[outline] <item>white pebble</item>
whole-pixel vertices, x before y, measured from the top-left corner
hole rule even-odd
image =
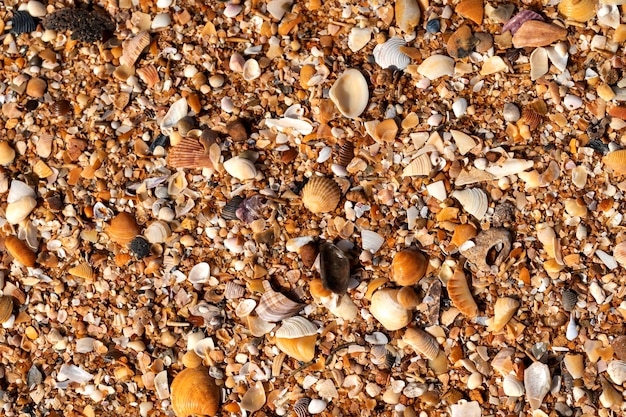
[[[466,114],[466,113],[468,106],[467,100],[464,98],[459,98],[452,104],[452,109],[454,113],[454,115],[458,118]]]
[[[563,103],[568,110],[573,110],[577,109],[581,107],[583,103],[581,98],[577,96],[569,94],[568,94],[563,98]]]
[[[30,15],[34,17],[44,17],[47,13],[46,6],[40,2],[31,0],[32,1],[29,1],[27,6],[27,10]]]
[[[174,0],[157,0],[157,7],[160,8],[166,8],[170,7],[173,1]]]
[[[504,105],[503,112],[503,117],[505,121],[510,122],[516,122],[521,117],[519,108],[514,104],[512,103],[507,103]]]
[[[323,400],[319,399],[312,399],[308,407],[308,412],[311,414],[318,414],[325,410],[327,405],[327,402]]]

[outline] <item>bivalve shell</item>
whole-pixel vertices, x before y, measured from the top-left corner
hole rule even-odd
[[[348,46],[352,52],[357,52],[367,45],[371,39],[372,35],[372,31],[371,28],[362,28],[354,27],[351,31],[348,38]]]
[[[410,62],[410,58],[408,56],[401,52],[401,47],[405,46],[406,42],[402,38],[396,37],[392,37],[385,42],[376,46],[373,51],[373,55],[375,60],[378,65],[385,69],[390,68],[396,70],[404,70]]]
[[[90,281],[94,280],[95,274],[92,268],[89,264],[85,263],[81,263],[68,270],[69,273],[74,276],[80,278]]]
[[[341,197],[341,193],[338,184],[333,180],[325,177],[313,176],[307,183],[303,189],[302,194],[302,201],[305,207],[314,213],[324,213],[332,211],[336,208],[339,203]]]
[[[369,230],[363,229],[361,232],[362,249],[369,252],[373,254],[377,252],[381,248],[385,241],[385,238],[376,232]]]
[[[149,88],[153,88],[160,80],[160,77],[157,68],[153,65],[147,65],[149,66],[142,67],[137,69],[136,72],[139,77]]]
[[[0,165],[6,165],[12,163],[15,158],[15,150],[10,146],[8,142],[4,141],[0,143]]]
[[[626,268],[626,241],[622,241],[616,245],[613,251],[613,255],[615,259],[621,266]]]
[[[120,65],[125,65],[129,67],[133,67],[135,63],[141,54],[144,50],[150,43],[151,39],[150,35],[147,31],[139,32],[136,36],[125,40],[122,47],[123,49],[122,55],[119,59]]]
[[[210,265],[205,262],[201,262],[193,266],[188,275],[187,279],[193,284],[202,284],[207,282],[210,276]]]
[[[320,265],[320,271],[321,281],[324,288],[337,294],[345,294],[348,288],[348,284],[350,277],[350,261],[344,252],[332,243],[326,242],[319,247]]]
[[[553,24],[537,20],[528,20],[519,28],[513,37],[512,41],[515,48],[534,47],[538,47],[547,46],[557,41],[566,39],[567,35],[567,29],[561,27]]]
[[[418,73],[430,80],[434,80],[444,76],[452,76],[454,73],[454,59],[445,55],[435,54],[427,58],[421,63],[417,69]]]
[[[253,387],[249,388],[246,392],[242,397],[241,402],[241,408],[252,413],[262,408],[266,401],[266,395],[265,390],[261,381],[257,381]]]
[[[241,181],[249,180],[254,179],[257,173],[256,167],[253,162],[248,159],[242,157],[236,156],[224,162],[223,166],[226,171],[233,177]]]
[[[614,360],[608,363],[607,372],[613,382],[621,386],[626,380],[626,361],[620,360]]]
[[[402,173],[402,177],[411,176],[428,176],[430,173],[433,167],[429,154],[424,153],[419,156],[409,163],[405,168]]]
[[[302,316],[296,316],[284,320],[282,325],[276,332],[276,344],[278,348],[286,354],[300,361],[307,362],[313,360],[315,353],[315,345],[317,338],[317,326]]]
[[[213,168],[211,157],[204,146],[197,139],[190,137],[184,137],[179,143],[172,147],[170,149],[168,153],[168,164],[175,168],[187,168],[191,169],[202,168]]]
[[[10,32],[14,34],[18,35],[22,33],[27,33],[34,32],[37,28],[37,24],[32,16],[26,11],[15,11],[13,14],[11,21],[12,21],[12,28]]]
[[[11,296],[4,295],[0,297],[0,324],[4,323],[9,320],[12,314],[14,302]]]
[[[433,360],[438,356],[440,349],[436,339],[431,335],[423,330],[415,328],[408,328],[403,337],[403,341],[412,347],[415,351],[419,353],[429,360]]]
[[[355,69],[347,69],[335,82],[328,93],[331,100],[342,114],[346,117],[351,118],[358,118],[367,106],[369,99],[369,92],[367,82],[361,72]]]
[[[596,15],[596,8],[597,0],[562,0],[558,5],[558,10],[560,14],[569,19],[583,23],[588,21]]]
[[[135,219],[130,213],[122,212],[111,220],[110,225],[105,230],[111,240],[120,245],[125,245],[133,240],[140,232],[140,228]]]
[[[613,170],[614,173],[618,175],[622,175],[626,174],[626,149],[620,149],[608,153],[603,159],[604,164]]]
[[[296,302],[290,299],[283,294],[273,290],[269,282],[263,281],[264,290],[265,290],[259,301],[255,311],[260,318],[269,322],[277,322],[293,316],[305,307],[305,304]]]
[[[36,199],[30,196],[26,196],[14,202],[9,202],[6,207],[5,212],[5,216],[7,221],[11,224],[17,224],[27,218],[37,205]]]
[[[397,300],[398,290],[394,289],[383,289],[375,292],[372,296],[370,312],[387,330],[391,331],[400,329],[409,324],[413,317],[412,312],[403,307]]]
[[[420,299],[417,294],[413,287],[409,286],[405,286],[398,291],[397,298],[399,304],[403,307],[408,310],[414,310],[420,302]]]
[[[163,243],[169,238],[171,234],[171,230],[169,226],[166,222],[158,220],[152,223],[145,229],[144,234],[145,238],[152,244],[157,243]]]
[[[524,393],[524,384],[513,375],[506,375],[503,379],[503,390],[506,395],[513,397],[521,397]]]
[[[417,0],[395,0],[395,13],[396,25],[403,31],[407,33],[411,33],[419,23],[421,15],[420,7]]]
[[[494,316],[488,328],[489,331],[498,331],[502,329],[514,315],[520,305],[519,301],[515,299],[508,297],[502,297],[497,300],[494,306]]]
[[[409,286],[417,284],[425,275],[429,264],[428,260],[422,251],[413,248],[409,248],[396,253],[391,264],[391,279],[400,286]]]
[[[21,240],[15,236],[8,236],[5,240],[5,244],[6,248],[11,255],[19,262],[28,267],[34,267],[36,260],[36,255],[25,242]]]
[[[463,0],[458,3],[455,9],[455,12],[460,15],[471,20],[479,25],[482,23],[484,12],[483,0]]]
[[[488,208],[488,198],[486,193],[482,189],[476,188],[469,189],[457,190],[452,193],[452,197],[459,201],[459,202],[467,212],[471,214],[479,220],[483,220]]]
[[[524,370],[524,383],[526,394],[526,398],[532,409],[537,411],[541,406],[545,395],[549,392],[551,384],[551,378],[548,366],[540,362],[535,362]]]
[[[478,307],[471,293],[465,273],[459,268],[448,281],[447,286],[448,294],[453,304],[465,315],[470,318],[474,318],[478,313]]]
[[[258,62],[254,59],[249,59],[244,63],[243,68],[243,78],[247,81],[251,81],[256,79],[260,77],[262,71]]]
[[[218,410],[220,402],[220,391],[214,380],[209,375],[209,370],[202,366],[186,369],[177,374],[172,383],[171,388],[171,399],[172,407],[177,417],[188,417],[194,415],[202,415],[215,416]]]

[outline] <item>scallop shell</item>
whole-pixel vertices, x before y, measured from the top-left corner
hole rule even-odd
[[[215,416],[218,410],[220,402],[220,391],[214,380],[209,375],[209,370],[203,366],[186,369],[177,374],[171,385],[171,401],[172,407],[177,417],[188,417],[194,415],[202,415]]]
[[[273,290],[269,282],[264,281],[263,284],[265,290],[259,301],[258,305],[255,310],[259,317],[269,322],[277,322],[293,316],[305,307],[305,304],[296,302],[288,298],[283,294]]]
[[[297,417],[307,417],[308,415],[308,407],[311,401],[311,399],[307,397],[304,397],[297,400],[292,409],[294,413]]]
[[[608,153],[603,159],[604,164],[613,170],[614,173],[618,175],[622,175],[626,174],[626,149],[620,149]]]
[[[339,76],[329,91],[329,96],[331,100],[342,114],[346,117],[351,118],[358,118],[367,106],[369,99],[369,92],[367,82],[361,72],[355,69],[349,69]]]
[[[454,73],[454,59],[444,55],[435,54],[430,56],[422,62],[417,69],[418,73],[430,80],[434,80],[444,76],[452,76]]]
[[[123,50],[122,54],[119,59],[120,65],[125,65],[132,68],[139,57],[146,47],[150,45],[151,38],[149,33],[146,31],[142,31],[132,38],[125,40],[122,46]]]
[[[158,220],[153,222],[146,228],[144,232],[144,236],[148,242],[152,244],[165,242],[171,235],[171,230],[169,226],[166,222]]]
[[[9,202],[6,207],[5,213],[5,217],[9,224],[17,224],[26,219],[34,209],[37,205],[36,199],[30,196],[26,196],[14,202]]]
[[[284,319],[282,326],[276,332],[276,344],[278,348],[286,354],[300,361],[307,362],[311,361],[315,355],[315,345],[317,338],[317,326],[305,318],[300,316]]]
[[[377,252],[381,248],[385,241],[385,238],[376,232],[370,230],[362,229],[361,234],[362,250],[368,251],[373,254]]]
[[[313,176],[304,187],[302,193],[302,201],[305,207],[314,213],[324,213],[333,211],[338,206],[341,196],[340,189],[334,180],[325,177]]]
[[[12,28],[10,32],[14,34],[18,35],[22,33],[29,33],[33,32],[37,29],[37,25],[33,17],[26,11],[14,11],[12,18]]]
[[[407,286],[400,289],[397,295],[397,299],[399,304],[403,307],[408,310],[414,310],[420,302],[420,300],[417,294],[412,286]]]
[[[626,380],[626,361],[620,360],[613,360],[607,364],[607,372],[613,382],[618,385],[622,385]]]
[[[430,360],[434,360],[438,356],[440,349],[436,339],[428,333],[423,330],[416,328],[408,328],[405,333],[402,340],[413,348],[418,353]]]
[[[320,271],[321,281],[324,288],[338,294],[345,294],[348,288],[348,284],[350,277],[350,261],[344,252],[336,246],[329,242],[325,242],[319,247],[320,265]]]
[[[125,245],[130,242],[139,234],[141,230],[134,217],[130,213],[122,212],[111,220],[110,225],[105,230],[111,240],[120,245]]]
[[[479,25],[482,23],[484,13],[484,9],[483,0],[463,0],[459,2],[455,8],[455,12],[460,15],[471,20]]]
[[[398,290],[394,289],[383,289],[375,292],[372,296],[370,309],[370,313],[389,331],[397,330],[402,328],[409,324],[413,316],[412,312],[400,305],[397,299]]]
[[[476,317],[478,313],[478,307],[471,293],[465,273],[459,268],[448,281],[447,286],[448,294],[453,304],[465,315],[470,319]]]
[[[85,279],[91,282],[95,278],[95,274],[92,268],[89,264],[85,263],[81,263],[68,270],[70,274],[76,277]]]
[[[397,37],[392,37],[385,42],[376,46],[373,51],[373,55],[376,63],[384,69],[390,68],[396,70],[404,70],[410,62],[410,58],[408,56],[401,52],[400,48],[406,46],[406,42],[401,38]]]
[[[534,47],[538,47],[547,46],[557,41],[566,39],[567,35],[567,29],[561,27],[553,24],[537,20],[528,20],[519,28],[513,37],[512,41],[515,48]]]
[[[236,283],[232,281],[228,281],[225,286],[224,293],[225,298],[229,300],[238,299],[243,297],[245,293],[245,287]]]
[[[486,193],[481,189],[477,188],[469,189],[457,190],[452,193],[452,197],[459,201],[459,202],[467,212],[471,214],[479,220],[483,220],[488,208],[488,198]]]
[[[562,0],[558,5],[558,9],[559,13],[568,19],[583,23],[593,18],[596,14],[596,8],[597,0]]]
[[[425,275],[428,267],[429,261],[422,251],[413,248],[409,248],[396,253],[392,261],[391,268],[391,279],[400,286],[409,286],[417,284]]]
[[[175,168],[187,168],[192,169],[213,168],[213,164],[207,150],[197,139],[189,137],[185,137],[176,145],[170,148],[168,155],[168,164]]]
[[[395,0],[395,14],[396,24],[403,32],[409,33],[413,32],[419,23],[421,16],[420,8],[417,0]]]
[[[248,159],[238,156],[236,156],[224,162],[223,166],[227,173],[233,177],[241,181],[249,180],[254,179],[257,173],[256,167],[253,162]]]
[[[524,393],[524,386],[523,382],[519,380],[513,375],[506,375],[503,379],[503,390],[506,395],[513,397],[521,397]]]
[[[15,236],[8,236],[5,240],[5,246],[8,252],[12,255],[15,260],[28,267],[34,267],[36,260],[36,255],[30,248],[27,243],[21,240]]]
[[[13,297],[6,295],[2,295],[4,296],[0,296],[0,324],[4,323],[9,320],[12,314],[14,302],[13,301]]]
[[[142,67],[137,69],[136,72],[139,77],[149,88],[153,88],[160,80],[160,77],[157,68],[153,65],[147,65],[149,66]]]
[[[428,154],[424,153],[416,158],[407,165],[403,171],[401,175],[402,177],[413,176],[428,176],[433,168],[431,160]]]
[[[502,329],[514,315],[520,305],[519,301],[515,299],[508,297],[502,297],[497,300],[494,306],[494,316],[488,328],[488,331],[498,331]]]
[[[15,159],[15,150],[10,146],[8,142],[4,141],[0,142],[0,165],[4,165],[9,164]]]
[[[548,366],[540,362],[535,362],[524,370],[524,384],[526,392],[526,398],[532,409],[535,410],[541,407],[544,397],[550,391],[551,379],[550,372]]]

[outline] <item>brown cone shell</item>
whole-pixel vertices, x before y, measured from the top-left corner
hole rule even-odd
[[[171,399],[172,407],[177,417],[186,417],[194,415],[202,415],[215,416],[218,410],[220,402],[220,391],[218,387],[210,376],[207,368],[203,366],[193,368],[188,368],[177,374],[172,383],[171,388]]]

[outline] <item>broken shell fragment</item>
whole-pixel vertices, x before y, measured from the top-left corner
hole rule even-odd
[[[305,207],[314,213],[324,213],[332,211],[336,208],[339,203],[341,196],[341,192],[336,182],[332,179],[316,176],[309,180],[303,189],[302,194],[303,194],[302,201]]]
[[[125,40],[123,44],[123,50],[122,55],[119,59],[120,64],[130,67],[133,67],[135,63],[141,54],[144,50],[150,43],[151,39],[150,35],[147,31],[143,31],[138,34],[132,38]]]
[[[567,33],[567,29],[561,27],[553,24],[537,20],[529,20],[524,23],[514,35],[512,41],[515,48],[534,47],[538,47],[547,46],[557,41],[566,39]]]
[[[339,76],[329,91],[329,96],[331,100],[337,108],[345,117],[352,118],[358,118],[367,106],[369,99],[369,92],[367,82],[365,78],[359,70],[355,69],[349,69]]]
[[[14,302],[13,301],[13,297],[6,295],[2,295],[0,298],[0,324],[7,322],[10,318],[12,314]]]
[[[371,39],[372,35],[372,31],[371,28],[362,28],[354,27],[351,31],[348,38],[348,46],[352,52],[357,52],[367,45]]]
[[[477,270],[487,273],[491,270],[491,266],[497,267],[504,261],[509,254],[511,249],[512,239],[510,232],[502,228],[493,228],[482,232],[474,239],[475,245],[461,250],[461,254],[467,258],[470,262],[474,264]],[[497,256],[493,260],[490,254],[493,248],[497,249]]]
[[[578,354],[574,354],[568,353],[563,357],[563,362],[567,370],[574,379],[578,379],[582,378],[584,370],[584,360],[583,355]],[[609,363],[609,367],[611,366]]]
[[[202,415],[215,416],[218,410],[220,402],[220,391],[214,380],[210,377],[208,369],[203,366],[186,369],[177,374],[171,385],[171,402],[173,410],[177,417],[189,417],[193,415]]]
[[[479,220],[483,220],[488,208],[488,201],[487,194],[482,189],[476,188],[468,189],[454,191],[451,196],[459,201],[459,202],[467,212],[471,214]]]
[[[250,412],[254,412],[262,408],[266,401],[266,395],[265,390],[261,381],[257,381],[253,387],[249,388],[243,396],[240,405],[242,409]]]
[[[307,362],[311,361],[315,356],[315,345],[317,338],[317,326],[302,316],[296,316],[284,320],[282,325],[276,332],[276,344],[278,348],[286,354],[300,361]]]
[[[34,267],[36,260],[36,255],[30,248],[27,243],[21,240],[18,237],[10,235],[5,240],[5,246],[7,250],[13,257],[16,260],[25,266],[30,267]]]
[[[494,315],[488,328],[489,331],[498,331],[502,329],[509,321],[513,316],[517,310],[520,305],[519,301],[515,299],[508,297],[502,297],[497,300],[494,306]]]
[[[417,0],[395,0],[395,13],[396,25],[403,31],[407,33],[411,33],[419,23],[421,15],[420,7]]]
[[[263,281],[264,291],[255,310],[259,317],[269,322],[276,322],[293,316],[299,312],[306,305],[304,304],[293,301],[281,293],[273,290],[269,282]]]
[[[409,324],[413,317],[412,313],[401,305],[397,300],[398,290],[392,289],[383,289],[375,292],[372,296],[370,312],[386,329],[391,331],[400,329]]]
[[[402,177],[411,176],[428,176],[433,168],[431,160],[428,154],[424,153],[419,156],[412,161],[406,166],[401,175]]]
[[[408,56],[401,52],[401,47],[405,46],[406,42],[402,38],[392,37],[385,42],[376,46],[373,51],[373,55],[376,62],[379,65],[384,69],[389,68],[396,70],[404,70],[410,62],[410,58]]]
[[[524,370],[524,383],[526,394],[526,398],[533,410],[536,410],[540,408],[543,402],[544,397],[550,391],[551,379],[550,372],[548,366],[540,362],[535,362]]]
[[[454,59],[444,55],[435,54],[427,58],[421,63],[417,69],[418,73],[430,80],[434,80],[444,76],[452,76],[454,73]]]
[[[15,150],[10,146],[8,142],[4,141],[0,142],[0,165],[6,165],[11,163],[15,158]]]
[[[408,328],[403,337],[403,341],[412,347],[415,351],[419,353],[429,360],[434,360],[439,353],[439,346],[435,338],[423,330],[416,328]]]
[[[530,20],[535,20],[544,21],[544,18],[539,14],[533,11],[529,10],[522,10],[513,17],[514,18],[509,19],[502,29],[502,33],[510,31],[511,35],[515,35],[516,33],[523,24]]]
[[[463,0],[458,3],[455,9],[455,12],[460,15],[471,20],[479,25],[482,23],[484,12],[483,0]]]
[[[465,315],[470,319],[475,317],[478,313],[478,307],[471,293],[465,273],[461,269],[457,269],[449,280],[448,279],[447,288],[448,294],[453,304]]]
[[[392,261],[391,268],[391,279],[399,285],[402,286],[409,286],[417,284],[425,275],[428,267],[428,260],[422,251],[410,248],[397,252]]]
[[[328,242],[321,244],[319,251],[320,261],[320,274],[322,283],[324,288],[338,294],[345,294],[348,288],[348,284],[350,277],[350,261],[344,252],[336,246]]]

